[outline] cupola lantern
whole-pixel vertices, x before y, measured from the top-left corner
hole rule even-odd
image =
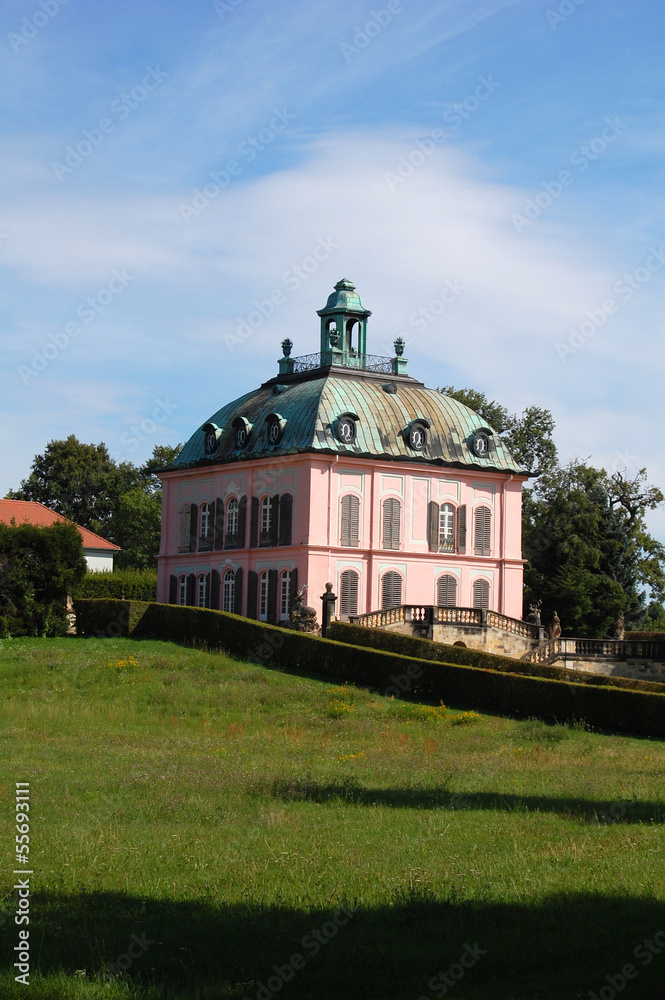
[[[341,279],[334,287],[334,291],[329,297],[325,307],[317,312],[321,320],[321,338],[320,343],[321,365],[325,366],[333,364],[354,367],[362,366],[363,360],[367,353],[367,320],[372,312],[364,308],[353,283],[347,279]]]

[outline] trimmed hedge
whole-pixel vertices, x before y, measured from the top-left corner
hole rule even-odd
[[[447,703],[494,713],[523,717],[536,716],[549,722],[583,720],[593,728],[665,739],[665,698],[664,694],[571,683],[420,659],[316,637],[218,611],[181,606],[135,602],[77,600],[75,604],[79,635],[121,635],[168,640],[222,649],[243,660],[294,672],[313,673],[371,688],[384,695]]]
[[[147,601],[156,601],[157,572],[153,570],[138,570],[126,569],[100,573],[88,572],[76,588],[75,597],[97,599],[108,598]]]
[[[665,683],[613,676],[595,674],[585,671],[553,666],[535,664],[509,657],[414,637],[395,632],[338,622],[333,622],[328,628],[328,638],[358,646],[367,646],[403,655],[500,671],[590,685],[622,687],[627,689],[654,692],[665,692]]]

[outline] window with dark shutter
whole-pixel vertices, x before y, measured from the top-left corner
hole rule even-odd
[[[233,613],[235,605],[235,571],[231,569],[226,571],[223,579],[222,600],[222,609],[224,612]]]
[[[358,497],[349,494],[342,498],[341,511],[341,545],[346,546],[359,546],[359,525],[360,503]]]
[[[178,577],[177,604],[182,606],[186,606],[188,602],[188,577],[185,573]]]
[[[458,508],[457,515],[457,550],[459,554],[466,554],[467,519],[467,509],[466,505],[462,505]]]
[[[260,523],[259,546],[267,546],[271,545],[272,529],[272,498],[267,496],[262,499],[260,509]]]
[[[266,570],[259,574],[258,579],[258,618],[262,621],[266,621],[268,616],[268,571]]]
[[[219,572],[213,569],[211,572],[210,587],[210,603],[209,605],[211,609],[219,610],[220,600],[221,580]]]
[[[292,545],[293,500],[293,495],[286,493],[281,496],[279,508],[279,538],[278,545]]]
[[[388,549],[399,549],[400,545],[401,511],[401,504],[399,500],[395,498],[387,498],[383,503],[383,548]]]
[[[212,550],[213,544],[214,516],[214,510],[211,503],[203,503],[200,508],[200,526],[199,551],[207,551]]]
[[[281,621],[289,618],[290,606],[290,577],[291,575],[289,570],[284,570],[281,575],[280,581],[279,604],[279,616]]]
[[[473,604],[474,608],[483,609],[489,608],[489,600],[490,586],[488,581],[483,579],[477,579],[473,585]]]
[[[237,548],[238,544],[239,505],[238,499],[233,496],[228,502],[227,506],[226,523],[225,548]]]
[[[451,553],[455,551],[454,516],[454,508],[450,503],[441,504],[439,519],[439,551]]]
[[[190,551],[190,537],[191,515],[191,506],[188,502],[180,508],[179,515],[179,531],[178,552],[186,552]]]
[[[475,512],[475,555],[490,556],[491,526],[491,510],[485,506],[479,506]]]
[[[402,580],[400,574],[394,571],[388,571],[383,575],[381,593],[381,605],[382,609],[386,609],[399,606],[402,602]]]
[[[340,596],[339,600],[340,616],[341,620],[348,620],[350,616],[358,614],[359,575],[355,570],[346,570],[341,574],[340,581]]]
[[[437,583],[437,605],[440,607],[455,607],[457,603],[457,580],[455,576],[448,574],[439,577]]]
[[[207,574],[200,574],[197,579],[196,594],[196,606],[202,608],[206,608],[208,604],[209,582]]]
[[[277,598],[278,576],[277,570],[271,568],[268,572],[268,588],[267,611],[267,620],[270,622],[277,622]]]

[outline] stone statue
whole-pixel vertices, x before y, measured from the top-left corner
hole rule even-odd
[[[618,616],[615,628],[614,638],[620,641],[623,641],[625,637],[625,625],[624,614],[622,610]]]
[[[307,589],[307,584],[304,584],[296,593],[290,612],[288,627],[298,631],[305,632],[311,634],[320,634],[321,630],[316,617],[316,611],[313,607],[305,606],[304,601],[305,593]]]
[[[527,616],[526,621],[537,626],[541,626],[541,612],[542,600],[534,604],[530,604],[530,614]]]
[[[549,639],[554,639],[560,637],[562,632],[560,619],[557,612],[554,610],[552,622],[549,628]]]

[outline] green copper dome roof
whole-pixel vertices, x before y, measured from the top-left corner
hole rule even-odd
[[[334,291],[328,298],[326,305],[323,310],[318,310],[317,314],[321,316],[343,312],[361,314],[367,317],[371,315],[371,311],[364,309],[359,295],[355,289],[355,285],[347,279],[341,279],[334,287]]]
[[[410,378],[347,371],[333,368],[300,375],[288,375],[271,381],[221,408],[191,436],[171,468],[197,467],[304,453],[334,454],[386,460],[498,471],[526,475],[496,434],[477,413],[453,399]],[[345,417],[352,422],[355,438],[345,444],[340,437],[340,419]],[[413,449],[409,432],[415,421],[424,432],[424,447]],[[474,453],[474,438],[484,429],[489,447],[482,457]]]

